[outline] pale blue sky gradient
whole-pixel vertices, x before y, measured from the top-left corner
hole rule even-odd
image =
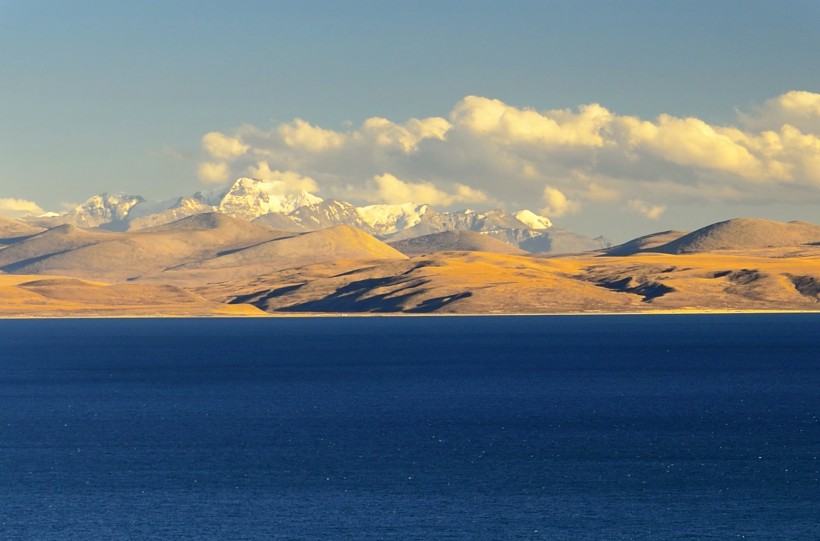
[[[211,131],[229,132],[245,123],[268,129],[298,117],[323,128],[344,130],[376,115],[401,123],[413,117],[448,116],[453,106],[468,94],[496,98],[512,106],[545,110],[599,103],[614,113],[651,120],[662,114],[697,117],[713,124],[736,124],[736,108],[745,111],[790,90],[820,91],[820,1],[561,1],[460,1],[292,1],[74,1],[0,0],[0,197],[30,199],[50,210],[103,191],[136,193],[158,199],[203,189],[196,172],[202,135]],[[745,214],[772,218],[818,220],[816,204],[785,204],[738,207],[722,202],[677,207],[669,201],[664,218],[651,222],[627,216],[614,207],[568,216],[560,223],[575,229],[617,237],[675,227],[693,228],[747,209]]]

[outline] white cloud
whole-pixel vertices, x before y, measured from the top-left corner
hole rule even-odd
[[[641,215],[649,219],[657,220],[665,212],[666,207],[662,205],[651,205],[639,199],[632,199],[627,202],[627,208],[634,213]]]
[[[543,198],[545,205],[539,212],[548,217],[558,217],[570,214],[577,213],[581,207],[579,202],[574,200],[569,199],[559,190],[550,186],[545,186],[543,193]]]
[[[632,211],[650,217],[662,215],[662,207],[685,202],[820,202],[820,94],[794,91],[769,100],[747,114],[739,113],[739,125],[717,125],[700,118],[662,114],[650,119],[618,114],[594,102],[571,109],[536,109],[513,106],[500,100],[469,95],[454,105],[447,118],[432,116],[399,121],[375,116],[337,130],[296,119],[264,130],[247,124],[229,133],[210,132],[202,139],[206,154],[198,174],[207,183],[225,182],[232,169],[263,178],[284,170],[301,176],[308,191],[366,202],[417,202],[444,206],[483,202],[509,206],[510,210],[532,207],[534,201],[542,201],[549,216],[569,215],[595,204],[624,205]]]
[[[313,192],[318,191],[318,186],[315,180],[292,171],[287,171],[271,170],[269,164],[265,161],[261,161],[248,168],[248,172],[251,177],[262,180],[275,181],[281,182],[291,191],[302,191]]]
[[[790,91],[768,100],[749,113],[738,112],[738,116],[747,128],[757,131],[769,130],[778,131],[786,124],[797,128],[803,132],[820,135],[820,94],[804,91]]]
[[[205,134],[202,138],[202,147],[211,157],[222,160],[231,160],[239,157],[246,153],[250,147],[242,142],[238,137],[232,137],[215,131]]]
[[[35,216],[43,214],[44,210],[36,203],[29,200],[14,198],[0,198],[0,215],[12,218],[21,218],[27,216]]]
[[[198,176],[201,181],[206,184],[219,184],[227,181],[230,177],[230,171],[227,163],[223,162],[202,162],[198,168]]]
[[[694,118],[678,118],[667,115],[660,115],[656,123],[627,118],[621,120],[629,131],[629,143],[633,147],[645,150],[657,158],[680,166],[725,171],[743,177],[759,177],[763,172],[762,164],[747,148],[740,144],[722,130],[711,126],[702,120]]]
[[[613,115],[598,104],[583,105],[577,114],[567,110],[555,110],[541,113],[531,109],[519,109],[508,105],[499,100],[469,95],[459,102],[452,111],[451,118],[455,124],[474,133],[486,135],[506,144],[513,144],[521,142],[551,145],[600,147],[606,143],[601,130],[611,122]]]
[[[376,187],[371,194],[364,193],[364,198],[369,198],[371,202],[391,204],[400,204],[409,202],[434,205],[447,206],[457,203],[475,203],[487,201],[487,196],[482,192],[465,185],[456,184],[452,193],[440,189],[430,182],[405,182],[388,173],[372,177]]]
[[[444,140],[446,133],[453,127],[447,120],[439,117],[434,117],[423,119],[412,119],[404,124],[397,124],[381,117],[373,117],[366,120],[363,124],[361,132],[366,138],[370,139],[377,145],[383,147],[393,147],[401,149],[404,153],[410,153],[416,151],[420,142],[426,139]]]
[[[288,146],[313,152],[320,152],[328,149],[337,148],[344,144],[346,138],[345,135],[334,131],[316,127],[301,119],[297,118],[292,123],[280,125],[277,131],[283,143]]]

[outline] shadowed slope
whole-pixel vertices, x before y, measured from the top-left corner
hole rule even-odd
[[[523,255],[528,253],[510,244],[473,231],[446,231],[439,233],[431,234],[389,243],[395,249],[405,254],[421,254],[445,251],[472,251],[494,253]]]
[[[687,232],[670,230],[643,236],[609,248],[602,250],[605,255],[614,256],[624,256],[653,250],[653,249],[667,244],[674,241],[687,234]]]
[[[594,284],[573,278],[579,270],[579,262],[561,259],[540,259],[532,257],[478,252],[443,252],[427,256],[419,256],[408,260],[384,261],[346,270],[335,267],[329,270],[326,264],[272,273],[235,286],[233,297],[222,285],[197,289],[203,296],[224,302],[249,302],[268,311],[307,312],[508,313],[543,313],[599,310],[601,305],[617,307],[622,311],[638,304],[640,300],[604,290]]]
[[[194,290],[207,298],[222,302],[251,303],[270,312],[421,312],[477,314],[510,313],[568,313],[727,310],[820,310],[820,247],[809,247],[798,255],[747,256],[728,254],[693,254],[685,256],[652,253],[602,258],[593,254],[545,258],[472,252],[443,252],[401,260],[369,262],[335,261],[262,274],[250,278],[201,286]]]
[[[728,250],[756,249],[810,244],[820,242],[820,226],[806,222],[792,222],[786,223],[750,218],[738,218],[707,226],[651,250],[656,252],[678,254]]]

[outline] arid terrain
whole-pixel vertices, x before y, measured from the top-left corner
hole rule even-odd
[[[711,225],[690,233],[671,231],[653,234],[607,249],[576,254],[539,255],[476,232],[444,232],[397,241],[389,245],[354,227],[343,225],[307,232],[288,232],[214,213],[204,213],[167,224],[129,232],[117,232],[62,225],[45,230],[14,220],[0,219],[0,317],[151,316],[261,316],[271,314],[401,313],[470,314],[614,313],[682,311],[820,311],[820,226],[803,222],[782,223],[753,219],[736,219]]]

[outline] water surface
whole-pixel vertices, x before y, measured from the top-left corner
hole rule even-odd
[[[820,537],[820,331],[820,315],[773,315],[389,318],[338,318],[0,321],[0,538],[9,539],[810,539]]]

